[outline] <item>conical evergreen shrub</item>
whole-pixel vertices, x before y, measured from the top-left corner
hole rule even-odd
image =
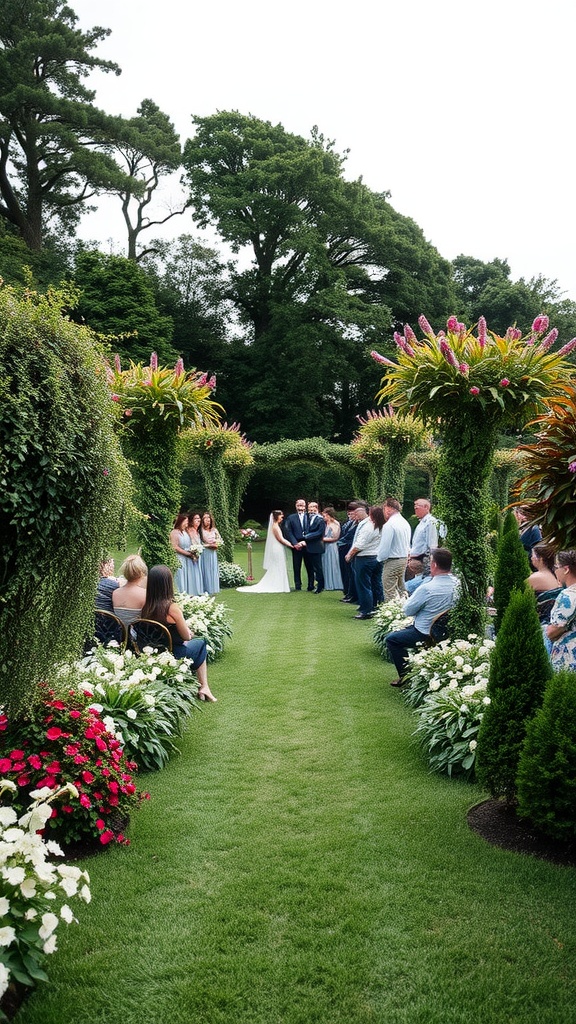
[[[519,762],[517,780],[518,814],[529,818],[543,832],[553,837],[570,841],[576,839],[576,672],[560,671],[547,684],[543,704],[527,727],[526,736]]]
[[[494,622],[496,634],[500,628],[513,588],[522,589],[531,570],[526,552],[522,545],[516,520],[512,512],[508,512],[505,518],[502,531],[497,550],[497,561],[494,579],[494,604],[496,608],[496,614]]]
[[[528,587],[521,590],[513,590],[492,653],[488,686],[489,704],[486,708],[478,736],[476,771],[478,780],[495,796],[504,796],[509,802],[515,798],[518,763],[528,721],[540,706],[546,682],[552,676],[552,668],[545,650],[534,594]]]

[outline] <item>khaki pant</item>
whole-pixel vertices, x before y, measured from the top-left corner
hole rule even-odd
[[[383,578],[384,600],[386,602],[391,600],[398,596],[404,596],[406,592],[404,584],[404,575],[407,563],[407,558],[389,558],[384,562],[383,569]]]

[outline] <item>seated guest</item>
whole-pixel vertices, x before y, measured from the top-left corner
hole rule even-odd
[[[417,588],[404,604],[403,615],[415,617],[413,625],[391,633],[386,638],[386,646],[398,673],[398,678],[391,683],[392,686],[402,686],[406,681],[408,651],[428,639],[433,620],[439,615],[451,609],[456,599],[458,580],[451,574],[452,562],[452,554],[447,548],[435,548],[431,550],[430,565],[430,576]]]
[[[576,550],[559,551],[555,564],[555,574],[559,585],[563,587],[555,602],[550,615],[550,624],[544,628],[547,636],[552,643],[550,656],[553,667],[556,671],[564,669],[576,672]]]
[[[126,583],[115,590],[112,596],[113,612],[127,627],[141,616],[141,611],[146,599],[146,583],[148,570],[145,563],[139,555],[131,555],[126,558],[121,567],[121,574],[126,578]]]
[[[197,675],[199,685],[198,696],[201,700],[213,702],[217,700],[212,693],[208,684],[206,663],[207,653],[206,640],[199,638],[194,638],[184,619],[181,609],[174,601],[174,587],[172,574],[168,566],[158,565],[151,568],[148,578],[146,593],[146,602],[143,607],[141,617],[159,622],[167,627],[172,639],[173,653],[176,658],[189,658],[192,662],[192,666]]]
[[[114,560],[110,555],[106,555],[100,564],[99,568],[100,578],[97,586],[96,599],[96,610],[113,612],[112,594],[120,586],[119,582],[114,576]]]
[[[531,550],[530,559],[535,571],[531,573],[527,580],[528,585],[538,594],[546,591],[558,589],[558,584],[554,572],[554,550],[552,546],[543,542],[534,545]]]
[[[529,525],[529,516],[530,510],[528,506],[519,506],[513,509],[513,513],[517,521],[519,529],[521,542],[529,558],[533,547],[542,541],[542,534],[539,526],[535,525]]]

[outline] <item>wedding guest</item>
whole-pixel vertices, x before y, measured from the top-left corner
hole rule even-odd
[[[217,550],[222,542],[222,538],[216,527],[211,513],[204,512],[201,519],[200,532],[201,539],[204,549],[201,559],[201,567],[204,593],[212,594],[218,593],[220,589]]]
[[[529,515],[529,510],[528,506],[519,506],[513,509],[513,513],[517,521],[519,528],[521,542],[529,558],[534,545],[542,542],[542,534],[539,526],[535,525],[529,525],[528,519]]]
[[[324,586],[326,590],[343,590],[337,544],[341,533],[341,526],[335,515],[335,509],[331,506],[327,506],[322,513],[326,526],[323,539],[325,546],[323,557]]]
[[[555,602],[550,615],[550,623],[546,628],[546,633],[552,644],[550,656],[553,667],[556,671],[564,669],[576,672],[576,549],[558,552],[554,566],[555,575],[558,583],[563,587]]]
[[[191,557],[188,563],[188,572],[187,576],[188,592],[195,596],[201,596],[205,593],[201,565],[201,556],[203,552],[202,540],[200,535],[201,517],[198,512],[188,512],[189,524],[187,530],[191,543]]]
[[[174,590],[172,573],[167,566],[159,565],[151,568],[148,578],[145,603],[142,609],[142,618],[151,619],[166,626],[171,634],[173,655],[177,658],[190,658],[199,683],[198,697],[203,701],[216,702],[217,698],[213,695],[208,684],[206,660],[207,656],[206,640],[194,637],[185,621],[181,610],[174,600]]]
[[[352,500],[347,505],[347,520],[342,526],[339,540],[337,541],[338,555],[344,595],[341,601],[345,603],[357,603],[356,588],[351,564],[346,560],[346,556],[352,546],[357,524],[355,513],[357,508],[360,503],[356,500]]]
[[[131,555],[126,558],[122,564],[120,571],[121,575],[125,577],[126,583],[113,592],[112,598],[114,614],[128,626],[141,616],[142,609],[146,599],[146,590],[148,570],[146,564],[139,555]]]
[[[182,593],[189,593],[188,584],[188,567],[191,557],[191,539],[188,532],[189,520],[187,513],[181,513],[176,517],[173,528],[169,535],[170,543],[178,558],[179,567],[175,574],[175,584],[178,591]]]
[[[383,510],[385,523],[382,529],[380,544],[377,555],[379,562],[383,564],[383,581],[384,601],[387,602],[397,597],[403,597],[407,594],[404,582],[404,576],[407,565],[411,531],[409,523],[401,514],[401,504],[395,497],[389,496],[384,500]]]
[[[355,511],[359,526],[354,536],[353,545],[346,557],[347,561],[352,561],[359,603],[358,613],[353,617],[362,620],[371,618],[379,604],[383,601],[382,572],[381,564],[377,558],[384,518],[383,508],[379,505],[370,507],[368,515],[364,515],[365,509],[361,506]]]
[[[98,583],[97,588],[95,605],[97,610],[113,612],[112,594],[120,585],[119,581],[114,575],[114,559],[111,555],[106,555],[101,562],[99,568],[100,577]]]

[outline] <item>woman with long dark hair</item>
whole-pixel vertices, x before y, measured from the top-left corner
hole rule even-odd
[[[174,585],[171,571],[166,565],[156,565],[149,570],[146,592],[146,600],[140,616],[144,619],[151,619],[164,625],[168,628],[172,639],[173,653],[176,658],[187,658],[191,660],[193,669],[196,673],[199,685],[198,697],[202,700],[213,702],[217,700],[212,693],[208,684],[206,663],[207,653],[206,641],[201,638],[194,638],[184,619],[182,611],[174,601]]]
[[[213,517],[210,512],[203,512],[200,528],[200,534],[204,550],[201,560],[201,565],[204,591],[210,594],[218,593],[220,589],[217,550],[222,543],[222,538],[215,524]]]

